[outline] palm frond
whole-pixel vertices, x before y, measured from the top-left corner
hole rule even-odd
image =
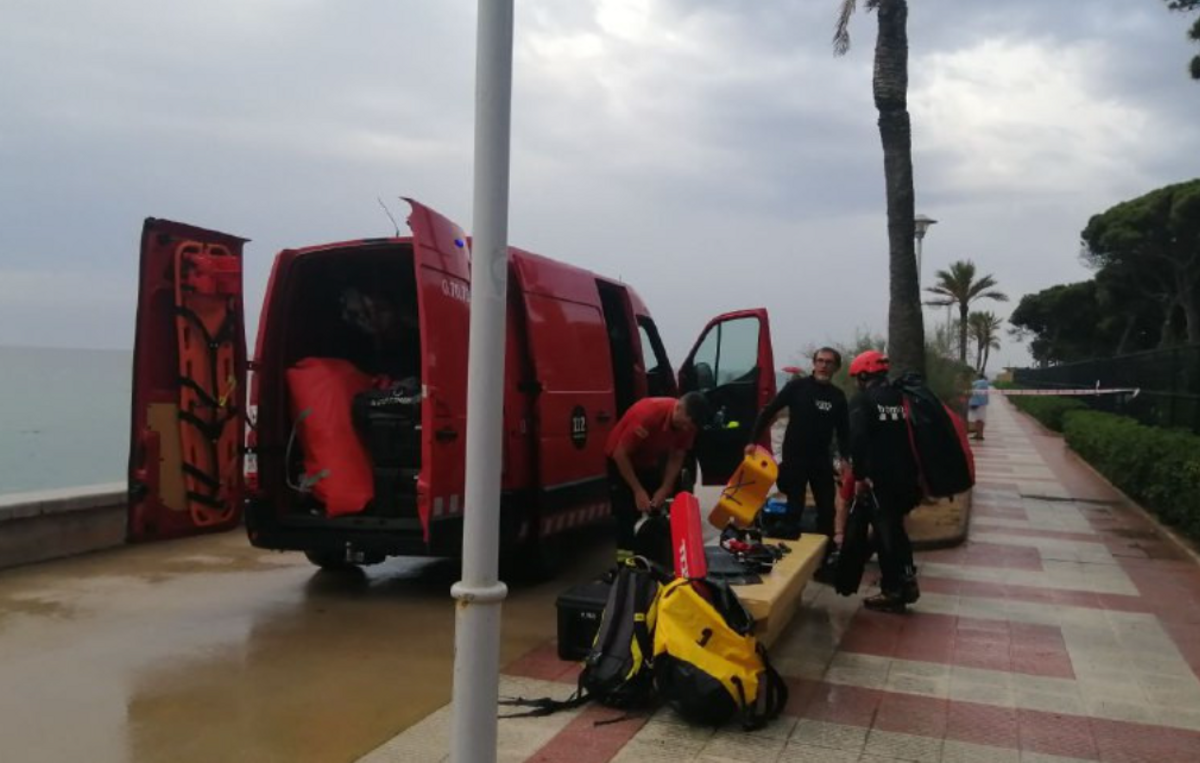
[[[837,56],[844,55],[850,48],[849,26],[850,20],[856,9],[856,0],[843,0],[836,25],[833,39],[834,51]]]

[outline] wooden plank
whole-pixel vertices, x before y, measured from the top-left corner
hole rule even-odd
[[[159,478],[160,482],[160,498],[164,506],[173,511],[187,511],[186,493],[182,468],[182,457],[179,427],[178,405],[174,403],[150,403],[148,407],[147,420],[147,427],[159,434],[160,450]]]

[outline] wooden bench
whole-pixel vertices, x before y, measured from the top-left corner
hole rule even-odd
[[[804,588],[818,568],[822,560],[827,539],[823,535],[807,534],[795,541],[783,541],[770,539],[766,542],[784,544],[792,550],[778,562],[770,573],[762,575],[762,583],[735,586],[733,590],[756,621],[756,636],[766,646],[771,646],[791,621],[799,605]]]

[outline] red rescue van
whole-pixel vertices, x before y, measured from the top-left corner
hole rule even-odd
[[[262,548],[304,551],[314,563],[328,567],[378,562],[390,555],[457,555],[461,547],[463,500],[470,279],[469,242],[460,227],[431,209],[411,200],[410,237],[359,240],[283,251],[276,256],[263,304],[253,362],[246,358],[241,281],[242,238],[163,220],[147,219],[143,233],[135,350],[130,468],[129,538],[139,541],[231,528],[244,519],[251,543]],[[715,424],[699,435],[694,455],[706,484],[724,484],[739,462],[756,414],[776,393],[768,315],[764,308],[730,313],[711,319],[676,376],[650,312],[631,286],[515,247],[509,258],[506,368],[493,382],[504,386],[501,536],[505,548],[535,561],[552,560],[562,533],[603,520],[610,512],[603,443],[618,419],[640,397],[700,390],[719,413]],[[321,489],[343,477],[353,488],[321,502]],[[313,459],[324,448],[326,462]]]

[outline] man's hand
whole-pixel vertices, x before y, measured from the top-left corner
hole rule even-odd
[[[756,452],[757,444],[752,442],[746,446],[744,452],[746,456],[753,456]]]
[[[665,487],[661,487],[655,492],[650,501],[651,506],[656,508],[664,506],[668,497],[668,489]]]
[[[639,488],[634,492],[635,504],[638,511],[646,514],[651,508],[651,500],[645,490]]]

